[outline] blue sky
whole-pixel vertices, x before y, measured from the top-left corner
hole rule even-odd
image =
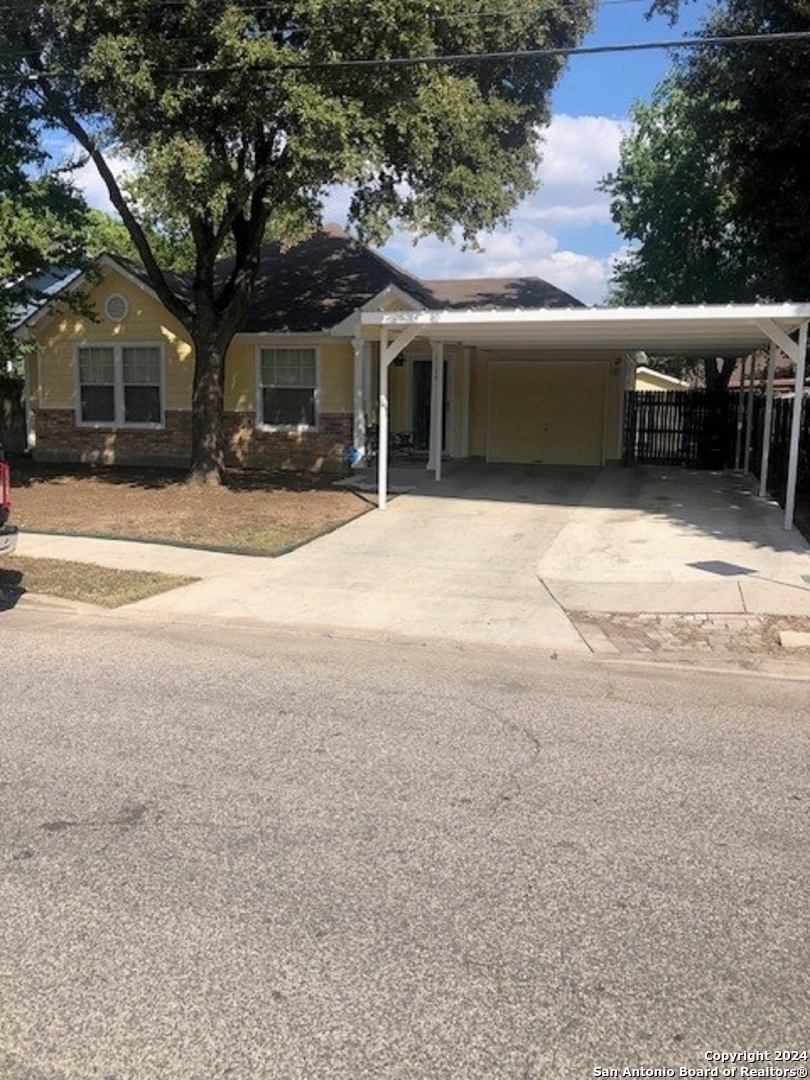
[[[428,238],[414,245],[409,235],[396,234],[382,250],[383,255],[423,278],[539,275],[587,303],[596,304],[604,300],[613,260],[624,246],[610,220],[607,197],[597,190],[598,181],[618,165],[620,140],[627,127],[631,103],[648,99],[671,65],[671,55],[665,50],[646,51],[572,57],[552,96],[552,124],[543,134],[544,147],[537,192],[515,209],[510,226],[480,237],[483,252],[463,251],[460,246]],[[594,28],[583,45],[620,44],[678,39],[695,30],[712,6],[709,0],[684,0],[681,16],[673,28],[665,18],[644,19],[651,0],[605,0],[597,7]],[[81,176],[90,203],[111,210],[105,189],[90,165]],[[337,191],[326,203],[325,221],[344,221],[347,203],[346,193]]]
[[[516,209],[510,227],[482,237],[484,253],[462,252],[458,246],[426,240],[414,247],[409,237],[397,236],[382,249],[385,255],[423,277],[535,275],[546,278],[589,304],[603,301],[613,259],[624,245],[610,221],[607,198],[596,190],[598,180],[618,165],[619,144],[633,101],[649,99],[656,84],[667,74],[672,55],[663,49],[637,52],[572,57],[552,97],[553,122],[545,137],[544,159],[539,171],[540,189]],[[650,0],[614,0],[598,6],[594,28],[582,45],[620,44],[678,39],[697,29],[712,5],[706,0],[684,3],[680,18],[673,28],[665,18],[644,19]]]

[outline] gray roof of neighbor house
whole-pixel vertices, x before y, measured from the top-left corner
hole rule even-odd
[[[31,274],[19,282],[7,283],[5,287],[20,289],[24,294],[24,299],[12,309],[9,328],[13,330],[22,325],[29,317],[37,312],[48,299],[54,297],[79,276],[80,271],[76,269],[52,267],[37,274]]]

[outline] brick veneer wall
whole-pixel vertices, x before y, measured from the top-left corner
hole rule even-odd
[[[250,468],[290,469],[300,471],[346,472],[345,452],[352,440],[353,419],[351,414],[337,413],[320,413],[318,431],[300,432],[266,431],[256,426],[255,413],[225,413],[225,429],[228,464]]]
[[[82,461],[112,464],[187,466],[190,459],[191,435],[191,417],[188,411],[167,411],[163,428],[145,430],[78,427],[72,410],[38,409],[35,415],[36,444],[35,459],[46,461]],[[352,415],[343,413],[321,414],[316,432],[269,432],[256,427],[254,413],[225,413],[224,422],[227,465],[234,467],[340,472],[346,471],[345,452],[352,439]]]

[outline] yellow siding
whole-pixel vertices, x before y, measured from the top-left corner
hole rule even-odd
[[[624,385],[624,362],[618,357],[607,363],[603,453],[603,460],[616,462],[622,458],[622,435]]]
[[[490,392],[488,460],[495,462],[597,465],[602,464],[607,365],[604,361],[492,361],[490,365]]]
[[[224,406],[226,411],[254,411],[256,407],[257,361],[258,349],[252,344],[233,343],[229,349],[226,356]]]
[[[92,291],[90,296],[98,321],[69,311],[62,312],[46,324],[36,337],[40,346],[40,392],[39,407],[44,408],[73,408],[75,404],[76,372],[75,367],[76,347],[82,344],[132,342],[160,343],[164,346],[166,391],[166,407],[170,409],[189,408],[193,365],[191,346],[182,327],[170,316],[159,302],[114,270],[108,270],[102,280]],[[122,322],[113,322],[104,313],[105,300],[114,292],[124,296],[129,304],[129,312]]]
[[[352,345],[348,342],[338,342],[320,347],[320,394],[319,407],[321,412],[332,413],[348,413],[353,411],[353,387],[354,375],[353,366],[354,362]]]
[[[484,355],[476,353],[473,360],[473,368],[471,378],[471,391],[470,452],[472,456],[482,457],[486,456],[487,450],[488,402],[488,358]]]

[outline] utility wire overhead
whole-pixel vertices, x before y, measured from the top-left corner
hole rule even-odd
[[[720,36],[709,36],[620,44],[572,47],[547,47],[531,50],[514,50],[469,54],[438,54],[415,57],[397,57],[336,60],[280,61],[272,64],[255,64],[249,70],[260,71],[280,71],[409,67],[421,65],[433,66],[494,61],[510,61],[557,57],[581,56],[680,48],[726,47],[730,46],[799,43],[810,40],[810,31],[782,32]],[[243,65],[231,64],[167,68],[157,73],[168,75],[184,75],[205,76],[247,70]],[[77,78],[77,71],[8,72],[3,70],[0,75],[4,79],[27,79],[33,83],[41,79]]]

